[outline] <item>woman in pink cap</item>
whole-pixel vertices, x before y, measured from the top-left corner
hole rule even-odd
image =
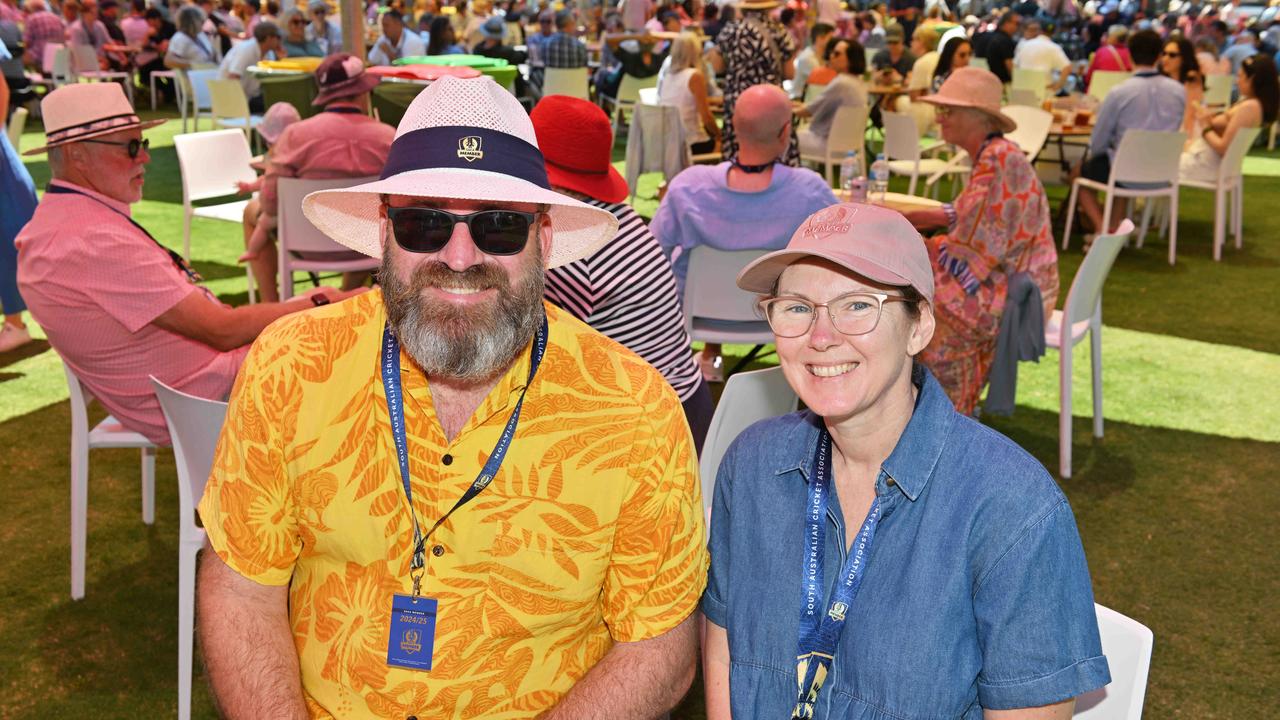
[[[972,415],[991,371],[1010,275],[1028,272],[1039,291],[1047,318],[1056,304],[1059,282],[1047,195],[1028,159],[1017,145],[1002,135],[1015,129],[1017,124],[1000,110],[1002,87],[995,75],[979,68],[967,67],[955,70],[936,93],[920,100],[935,105],[944,140],[965,150],[974,161],[969,183],[956,199],[938,209],[913,210],[906,216],[919,231],[943,230],[926,241],[935,270],[937,331],[921,360],[935,374],[961,413]]]
[[[712,720],[956,718],[962,720],[1067,720],[1076,697],[1110,682],[1108,666],[1101,649],[1087,563],[1069,504],[1042,464],[997,432],[957,413],[933,374],[915,361],[934,335],[935,277],[924,241],[900,213],[872,206],[839,203],[809,217],[786,246],[751,263],[738,277],[739,288],[763,294],[759,307],[774,333],[781,370],[807,410],[755,423],[728,448],[715,478],[710,527],[710,569],[701,607],[706,619],[703,646],[707,717]]]

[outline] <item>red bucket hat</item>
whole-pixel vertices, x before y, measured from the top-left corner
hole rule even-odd
[[[611,163],[613,138],[610,120],[600,107],[588,101],[564,95],[550,95],[541,99],[530,114],[538,142],[544,157],[548,179],[552,185],[567,188],[603,202],[614,203],[623,202],[629,191],[626,181]]]

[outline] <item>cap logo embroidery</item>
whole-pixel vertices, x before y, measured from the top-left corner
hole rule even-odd
[[[457,156],[470,162],[473,162],[483,158],[484,154],[481,148],[481,138],[478,136],[466,136],[459,139],[458,145]]]
[[[803,234],[807,239],[816,236],[824,238],[849,232],[853,218],[859,211],[855,208],[847,208],[837,205],[829,208],[812,216],[803,228]]]

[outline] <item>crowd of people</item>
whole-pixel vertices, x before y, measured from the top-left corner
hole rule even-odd
[[[164,10],[139,5],[126,44],[175,69],[219,65],[267,115],[259,132],[269,146],[244,219],[245,255],[264,302],[232,308],[201,286],[198,273],[132,217],[150,160],[147,128],[116,83],[71,84],[46,93],[40,107],[51,181],[41,199],[7,139],[0,179],[0,302],[6,315],[0,353],[30,340],[21,315],[29,310],[65,363],[123,425],[162,445],[170,438],[149,377],[193,395],[230,401],[213,469],[198,509],[208,537],[198,581],[199,637],[214,698],[227,716],[397,716],[490,715],[655,717],[673,708],[702,662],[708,718],[981,715],[1068,719],[1076,697],[1109,683],[1082,544],[1067,500],[1039,461],[975,419],[1012,303],[1044,322],[1061,296],[1049,198],[1004,106],[1016,71],[1043,72],[1046,96],[1084,91],[1096,72],[1133,72],[1103,97],[1079,176],[1106,181],[1117,146],[1129,129],[1184,131],[1183,173],[1205,177],[1239,133],[1276,122],[1280,95],[1270,33],[1243,27],[1226,48],[1225,20],[1195,10],[1194,17],[1122,18],[1118,7],[1078,8],[1069,0],[962,18],[945,3],[894,2],[865,9],[746,0],[729,7],[627,0],[609,13],[473,1],[447,13],[430,1],[370,9],[380,33],[363,58],[339,51],[341,36],[323,0],[289,8],[208,1]],[[682,304],[691,256],[700,248],[767,251],[737,276],[772,332],[782,373],[806,410],[754,424],[729,447],[715,479],[708,529],[697,466],[714,409],[709,383],[724,380],[718,345],[693,356]],[[801,152],[823,148],[837,110],[864,109],[871,123],[904,111],[970,159],[970,178],[952,201],[906,213],[840,199],[823,176],[799,163]],[[723,155],[672,177],[649,223],[625,201],[631,190],[614,165],[612,118],[594,101],[540,92],[546,69],[588,68],[582,24],[599,26],[601,62],[591,81],[602,99],[627,75],[657,79],[658,100],[676,106],[691,148]],[[379,178],[309,195],[301,208],[316,227],[378,268],[372,290],[366,273],[281,301],[275,284],[281,179]],[[528,64],[533,109],[487,77],[442,77],[420,91],[395,129],[370,116],[371,64],[469,51]],[[251,64],[294,55],[317,55],[315,114],[306,119],[285,103],[263,108]],[[113,64],[110,1],[76,6],[63,36],[39,34],[65,19],[27,0],[24,40],[104,46],[103,67]],[[1203,108],[1206,77],[1234,72],[1234,102]],[[1081,195],[1091,232],[1106,232],[1097,197]]]

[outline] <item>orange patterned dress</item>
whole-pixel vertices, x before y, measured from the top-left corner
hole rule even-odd
[[[1048,200],[1043,187],[1026,157],[1013,142],[998,136],[988,140],[979,152],[969,183],[953,204],[956,220],[949,232],[926,239],[935,272],[935,314],[938,324],[932,341],[919,358],[935,375],[961,413],[972,415],[988,377],[994,357],[1009,275],[1019,272],[1029,272],[1041,292],[1047,320],[1056,304],[1059,287],[1056,250],[1053,241]]]
[[[402,487],[378,365],[385,311],[378,291],[345,302],[289,316],[273,324],[255,343],[237,380],[211,476],[199,508],[213,548],[232,569],[261,584],[289,586],[289,617],[299,655],[304,696],[313,717],[531,718],[552,707],[618,641],[637,641],[665,633],[693,613],[704,586],[707,563],[697,462],[680,402],[661,375],[641,359],[550,304],[548,350],[525,399],[515,440],[495,480],[430,536],[422,593],[439,601],[432,670],[422,672],[387,666],[391,595],[410,593],[411,519]],[[530,351],[526,350],[451,443],[443,435],[424,375],[402,354],[402,382],[414,506],[426,531],[469,487],[501,432],[527,378]]]

